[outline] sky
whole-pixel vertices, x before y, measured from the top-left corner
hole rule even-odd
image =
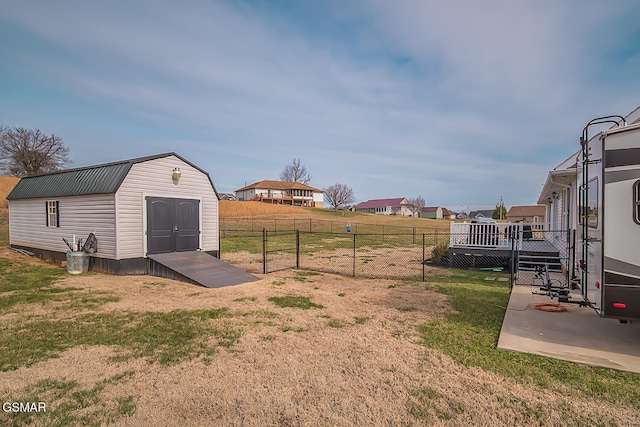
[[[392,0],[134,1],[20,1],[0,0],[0,124],[36,129],[61,137],[70,149],[71,166],[78,167],[173,151],[207,171],[218,192],[231,192],[255,181],[278,178],[283,169],[298,157],[312,176],[310,185],[322,189],[339,182],[352,187],[357,203],[368,199],[423,196],[428,206],[442,206],[457,210],[493,208],[502,198],[506,206],[535,204],[548,172],[578,150],[583,126],[593,118],[611,114],[626,115],[640,105],[640,3],[636,0],[538,0],[430,1]]]

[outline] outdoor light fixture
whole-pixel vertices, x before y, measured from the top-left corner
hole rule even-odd
[[[558,199],[559,195],[558,197],[558,192],[557,194],[554,190],[554,192],[552,192],[552,198],[554,199]]]
[[[178,180],[179,180],[181,176],[181,172],[179,168],[177,167],[176,166],[173,170],[172,175],[172,179],[177,181]]]

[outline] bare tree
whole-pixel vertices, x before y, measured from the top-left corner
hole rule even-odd
[[[304,184],[308,184],[311,180],[312,176],[308,173],[305,166],[301,164],[299,157],[298,159],[294,158],[292,164],[286,166],[280,175],[280,180],[288,182],[298,182]]]
[[[53,134],[47,136],[39,130],[31,130],[17,127],[11,128],[0,127],[0,169],[13,176],[28,176],[55,171],[70,163],[68,156],[69,151],[61,138]]]
[[[417,197],[413,198],[408,198],[407,200],[409,204],[409,208],[412,213],[412,216],[416,217],[416,213],[420,212],[425,206],[425,200],[422,196],[418,195]]]
[[[324,189],[324,195],[325,199],[331,206],[335,210],[342,206],[346,205],[355,201],[353,190],[345,184],[337,183],[333,185]]]

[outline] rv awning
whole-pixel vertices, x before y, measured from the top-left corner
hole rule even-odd
[[[537,202],[539,204],[547,204],[548,199],[551,198],[554,192],[558,194],[569,185],[576,181],[576,169],[564,169],[562,170],[556,170],[550,171]]]

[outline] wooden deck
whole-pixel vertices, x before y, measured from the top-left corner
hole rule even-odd
[[[474,268],[496,266],[502,266],[506,268],[511,268],[511,259],[513,255],[513,249],[509,247],[488,247],[457,245],[449,248],[449,266],[453,267]],[[562,271],[563,258],[561,257],[559,249],[551,242],[544,240],[524,240],[520,243],[520,247],[517,251],[517,265],[513,266],[518,270],[528,270],[533,271],[537,265],[547,265],[551,267],[552,271]]]
[[[479,246],[454,245],[450,247],[450,252],[464,254],[499,256],[511,256],[512,248],[503,246],[497,247],[493,247],[489,246],[485,247]],[[550,242],[546,240],[523,240],[518,251],[522,254],[551,254],[558,253],[559,249]]]
[[[155,264],[150,267],[150,273],[157,276],[170,278],[196,284],[210,288],[216,288],[234,285],[252,281],[259,280],[258,278],[213,256],[201,251],[190,251],[188,252],[175,252],[160,254],[149,255],[148,258]]]

